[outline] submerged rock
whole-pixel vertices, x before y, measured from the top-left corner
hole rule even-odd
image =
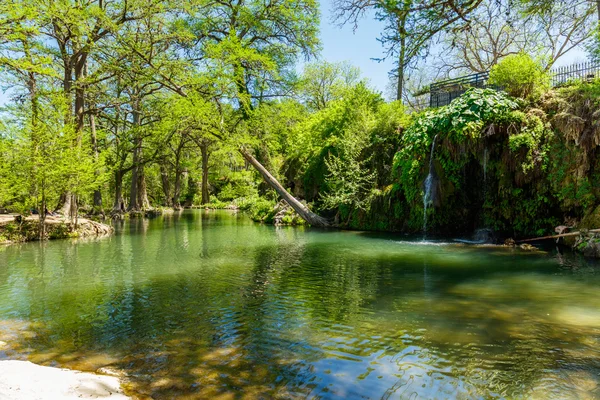
[[[538,248],[529,244],[522,244],[518,247],[521,249],[527,251],[538,251]]]
[[[304,220],[300,217],[288,203],[282,200],[277,203],[274,209],[275,214],[273,218],[273,224],[281,226],[282,225],[300,225],[304,224]]]

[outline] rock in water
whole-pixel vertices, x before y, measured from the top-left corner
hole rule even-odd
[[[519,246],[522,250],[531,251],[537,251],[538,249],[536,247],[529,244],[522,244]]]
[[[582,253],[586,257],[596,258],[600,258],[600,234],[588,233],[582,233],[575,243],[573,247],[576,250]]]

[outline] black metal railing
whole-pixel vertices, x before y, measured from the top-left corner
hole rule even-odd
[[[430,86],[429,107],[438,107],[450,104],[450,102],[464,93],[470,88],[491,88],[499,90],[497,86],[488,84],[489,72],[483,72],[460,77],[433,83]],[[551,70],[551,83],[552,87],[559,87],[576,81],[589,80],[600,78],[600,63],[586,62],[557,68]]]
[[[574,64],[567,66],[559,67],[551,71],[551,83],[553,87],[564,86],[562,85],[568,84],[574,81],[579,81],[592,80],[596,78],[600,78],[600,63],[585,62],[583,63]]]
[[[429,107],[439,107],[449,104],[450,102],[464,93],[470,88],[484,88],[489,86],[487,84],[489,76],[489,72],[483,72],[433,83],[430,86],[430,90]]]

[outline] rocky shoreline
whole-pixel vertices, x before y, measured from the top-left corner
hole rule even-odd
[[[85,218],[79,218],[75,221],[71,221],[61,216],[52,216],[48,215],[45,220],[44,225],[44,239],[82,238],[91,237],[100,237],[112,234],[114,230],[112,226]],[[38,215],[26,216],[15,214],[0,214],[0,244],[15,243],[40,240],[40,223]]]
[[[100,237],[110,235],[114,232],[113,226],[86,218],[78,218],[77,223],[72,222],[61,216],[49,216],[45,219],[45,239],[81,238]],[[7,244],[39,240],[39,216],[35,215],[26,217],[18,214],[0,214],[0,244]],[[600,233],[591,230],[581,229],[580,235],[567,238],[561,238],[561,242],[569,247],[575,252],[580,253],[589,258],[600,258]],[[271,219],[268,223],[275,225],[296,225],[300,218],[282,200],[273,209]],[[161,209],[160,212],[145,212],[133,215],[128,217],[142,217],[149,218],[165,214],[172,214],[174,209]],[[502,245],[511,247],[516,245],[514,240],[509,239]],[[528,244],[523,244],[519,246],[525,250],[538,249]],[[225,209],[237,211],[239,209],[233,206]],[[197,208],[211,209],[207,207],[188,207],[192,209]],[[560,233],[568,231],[567,229],[555,232]]]
[[[577,239],[574,245],[572,246],[573,250],[583,254],[586,257],[595,258],[600,259],[600,233],[582,232],[580,236]]]

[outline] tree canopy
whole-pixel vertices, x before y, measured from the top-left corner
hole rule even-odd
[[[74,219],[80,211],[92,215],[142,213],[162,207],[180,208],[210,203],[213,207],[283,199],[305,220],[323,226],[352,208],[365,211],[374,199],[389,190],[393,159],[404,128],[409,124],[419,69],[428,62],[442,75],[487,71],[507,57],[527,53],[541,75],[572,48],[589,44],[593,48],[595,4],[585,1],[568,4],[550,1],[428,0],[424,2],[369,0],[340,0],[332,3],[336,23],[359,27],[361,18],[372,17],[382,22],[383,58],[394,59],[395,102],[387,103],[351,63],[322,61],[319,37],[319,4],[313,0],[227,0],[216,2],[201,0],[68,0],[54,1],[10,0],[0,3],[0,76],[10,100],[0,111],[0,207],[19,212],[39,212],[42,224],[46,210],[59,212]],[[311,211],[313,207],[330,217],[328,222]],[[517,77],[510,67],[503,75]]]

